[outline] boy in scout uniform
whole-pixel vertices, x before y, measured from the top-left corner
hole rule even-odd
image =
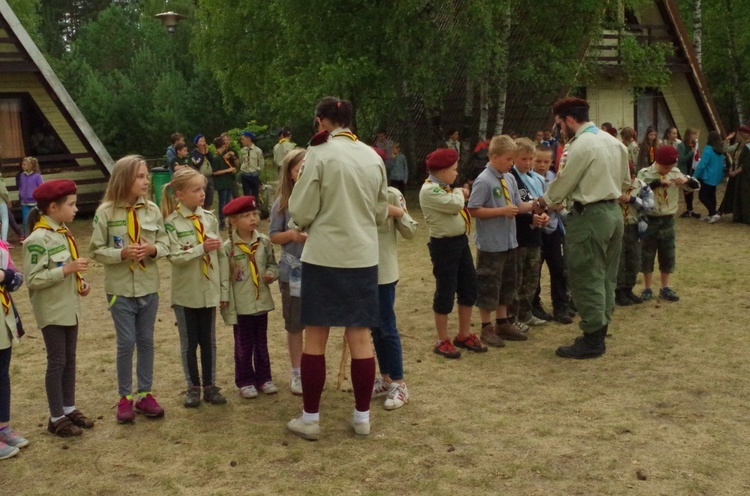
[[[515,216],[531,212],[531,203],[522,201],[517,183],[510,171],[518,151],[518,146],[509,135],[493,136],[488,150],[489,162],[486,168],[476,179],[467,205],[472,217],[476,218],[476,228],[478,296],[477,301],[482,322],[481,339],[489,346],[504,347],[504,339],[515,341],[527,340],[527,336],[516,327],[508,316],[507,307],[513,303],[517,279],[517,229]],[[492,311],[496,312],[496,321],[492,322]]]
[[[280,170],[284,163],[284,158],[288,152],[295,148],[296,144],[291,141],[292,137],[291,129],[288,127],[284,127],[278,132],[279,142],[274,146],[273,151],[274,162],[278,168]]]
[[[548,190],[535,204],[535,210],[540,214],[549,206],[558,206],[568,199],[571,209],[567,219],[566,254],[569,271],[569,282],[572,296],[581,319],[580,326],[584,334],[572,346],[559,347],[555,353],[562,358],[586,359],[601,356],[605,351],[605,338],[615,305],[614,296],[623,228],[623,217],[617,201],[630,182],[627,148],[607,132],[600,131],[589,119],[589,105],[586,100],[570,97],[558,101],[553,107],[556,123],[570,140],[567,146],[567,156],[555,181],[551,183]]]
[[[32,192],[38,206],[29,213],[29,225],[34,228],[23,244],[24,260],[24,272],[37,325],[41,328],[47,352],[47,368],[45,383],[50,411],[50,417],[47,428],[50,433],[63,437],[81,436],[83,428],[91,428],[95,424],[75,407],[75,376],[78,327],[81,315],[80,296],[88,296],[91,287],[83,280],[82,273],[88,269],[88,259],[78,257],[78,248],[65,223],[73,220],[77,211],[76,202],[76,184],[69,180],[52,180],[39,186]]]
[[[197,347],[201,348],[201,359],[203,394],[205,402],[224,405],[226,401],[215,384],[215,312],[222,302],[227,302],[229,297],[227,260],[221,248],[218,222],[214,214],[201,207],[205,199],[205,178],[192,169],[180,170],[173,176],[171,184],[180,203],[176,205],[170,196],[163,197],[161,208],[170,245],[169,259],[172,265],[172,305],[177,319],[185,375],[189,387],[184,403],[185,407],[194,408],[200,406],[201,380],[196,355]]]
[[[619,265],[615,301],[617,305],[624,306],[641,303],[644,301],[632,291],[636,281],[637,275],[640,271],[641,259],[641,234],[645,233],[647,223],[645,216],[654,209],[654,196],[649,186],[636,177],[633,162],[629,163],[632,181],[630,185],[618,199],[622,210],[625,225],[623,234],[621,255]]]
[[[477,277],[467,236],[471,227],[471,218],[464,204],[470,193],[464,188],[451,189],[450,185],[456,180],[459,155],[453,148],[438,149],[427,156],[426,163],[429,175],[420,192],[420,203],[430,234],[429,249],[436,285],[433,301],[434,318],[438,339],[433,352],[448,358],[459,358],[461,354],[455,347],[460,347],[476,352],[486,352],[487,348],[482,345],[476,335],[470,332],[471,311],[477,297]],[[448,316],[452,311],[456,295],[458,304],[459,331],[452,343],[448,334]]]
[[[148,417],[162,417],[165,411],[151,394],[154,364],[154,328],[159,302],[159,269],[156,260],[169,255],[169,241],[159,209],[156,204],[145,199],[148,194],[148,170],[142,156],[129,155],[116,162],[102,203],[96,211],[89,250],[93,259],[104,264],[105,289],[116,332],[118,393],[120,397],[116,417],[119,423],[133,423],[136,411]],[[133,353],[137,349],[137,388],[134,408],[132,384]],[[178,156],[185,148],[178,149]]]
[[[679,297],[669,286],[669,276],[675,269],[675,240],[674,217],[678,209],[679,190],[690,192],[701,189],[699,181],[682,173],[677,167],[678,153],[670,144],[657,148],[654,164],[638,171],[638,178],[647,184],[653,191],[655,198],[654,210],[648,214],[648,228],[643,236],[642,255],[642,271],[644,275],[644,289],[641,295],[641,300],[648,301],[654,297],[651,287],[655,258],[658,253],[661,288],[658,297],[668,301],[678,301]]]

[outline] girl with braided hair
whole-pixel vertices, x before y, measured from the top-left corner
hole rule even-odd
[[[278,393],[278,388],[272,381],[267,338],[268,312],[275,309],[269,286],[278,277],[278,268],[270,238],[256,230],[260,220],[256,199],[252,196],[243,196],[229,202],[223,209],[223,214],[229,219],[229,238],[221,247],[229,262],[229,303],[221,311],[225,323],[233,326],[235,345],[235,382],[243,398],[256,398],[259,390],[266,394]]]

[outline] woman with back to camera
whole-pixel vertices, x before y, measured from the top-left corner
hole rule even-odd
[[[315,108],[315,123],[319,132],[312,139],[295,187],[289,199],[290,224],[309,235],[302,252],[301,304],[300,319],[305,328],[305,341],[301,364],[302,393],[304,408],[302,416],[288,422],[290,432],[309,440],[319,439],[319,404],[326,377],[325,350],[330,327],[345,327],[345,337],[351,351],[351,376],[355,399],[355,409],[351,424],[357,436],[366,436],[370,433],[369,409],[375,376],[375,366],[369,328],[379,326],[378,295],[378,238],[377,227],[387,219],[387,178],[383,161],[373,149],[359,140],[349,129],[354,114],[350,101],[326,96]]]

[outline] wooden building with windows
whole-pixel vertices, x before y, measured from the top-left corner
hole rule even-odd
[[[40,51],[19,21],[6,0],[0,0],[0,158],[2,162],[2,172],[12,199],[17,199],[17,189],[14,176],[20,171],[21,158],[32,155],[38,159],[45,180],[64,178],[75,180],[78,185],[78,196],[79,208],[92,211],[100,200],[107,183],[114,162]]]
[[[667,128],[676,127],[681,137],[687,127],[701,129],[701,142],[705,143],[708,132],[714,130],[724,133],[723,125],[699,64],[690,38],[681,19],[675,0],[655,0],[634,11],[625,12],[625,29],[621,31],[605,30],[600,41],[591,45],[587,55],[594,58],[602,68],[596,81],[578,90],[591,104],[590,118],[598,124],[609,121],[615,128],[633,127],[641,140],[648,125],[658,129],[659,139]],[[659,42],[670,44],[675,52],[667,60],[670,81],[661,88],[633,88],[623,73],[620,43],[624,36],[633,37],[638,43],[648,45]]]

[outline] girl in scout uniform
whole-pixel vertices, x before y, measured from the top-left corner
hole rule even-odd
[[[235,365],[235,382],[243,398],[253,398],[258,396],[258,389],[267,395],[277,393],[278,389],[272,381],[267,339],[268,311],[275,309],[269,286],[277,277],[278,269],[270,239],[256,230],[260,219],[255,198],[251,196],[244,196],[233,200],[224,207],[223,212],[229,219],[229,239],[224,242],[222,249],[229,261],[229,302],[221,311],[225,323],[233,326],[235,345],[234,349]]]
[[[9,425],[10,415],[10,400],[11,388],[9,371],[13,344],[18,342],[19,338],[24,334],[20,319],[13,303],[10,293],[19,289],[23,282],[23,275],[16,268],[12,260],[6,243],[0,241],[0,300],[2,304],[3,324],[0,330],[0,460],[12,457],[19,453],[19,449],[28,445],[29,441],[15,433]]]
[[[165,221],[165,228],[169,238],[169,259],[172,264],[172,305],[177,319],[184,369],[189,388],[184,403],[185,407],[200,407],[201,381],[196,354],[199,345],[201,350],[202,383],[204,400],[213,404],[225,404],[226,400],[215,383],[215,327],[216,307],[228,303],[229,294],[226,257],[221,247],[218,221],[212,212],[202,209],[205,199],[205,177],[193,169],[184,169],[175,173],[170,183],[164,186],[161,208]],[[174,190],[178,203],[167,194],[170,187]]]
[[[154,330],[159,300],[159,272],[156,260],[169,254],[169,241],[158,206],[148,200],[148,169],[142,156],[129,155],[116,162],[102,203],[96,211],[89,250],[93,259],[104,265],[105,289],[117,336],[117,367],[119,400],[116,418],[119,423],[131,423],[135,418],[132,385],[132,360],[134,349],[138,350],[137,369],[138,388],[135,411],[149,417],[161,417],[165,412],[151,394],[154,363]]]
[[[397,285],[399,277],[397,243],[398,233],[406,239],[412,239],[418,225],[408,213],[403,195],[398,188],[390,186],[388,190],[388,220],[378,228],[379,261],[378,268],[378,284],[380,321],[377,327],[372,327],[371,332],[382,379],[377,377],[373,390],[373,396],[386,396],[383,407],[387,410],[395,410],[408,403],[410,395],[404,379],[402,347],[394,309]],[[386,158],[385,151],[375,147],[382,159]]]
[[[28,221],[33,230],[23,243],[24,263],[24,272],[37,325],[41,328],[47,352],[46,390],[51,415],[47,427],[48,431],[61,437],[81,436],[83,428],[92,428],[95,423],[75,408],[76,353],[78,329],[81,314],[79,296],[88,296],[90,288],[81,275],[88,269],[88,259],[78,257],[78,247],[65,223],[72,222],[77,211],[76,202],[76,184],[70,180],[63,179],[45,182],[32,192],[38,206],[30,211]]]
[[[290,392],[295,395],[302,395],[301,366],[304,327],[300,321],[301,254],[308,234],[287,227],[291,218],[288,208],[289,200],[305,156],[305,149],[294,149],[284,157],[280,175],[280,183],[278,195],[271,209],[269,228],[269,235],[272,243],[280,245],[282,250],[279,262],[279,274],[278,278],[282,304],[282,311],[287,333],[287,340],[291,366]]]

